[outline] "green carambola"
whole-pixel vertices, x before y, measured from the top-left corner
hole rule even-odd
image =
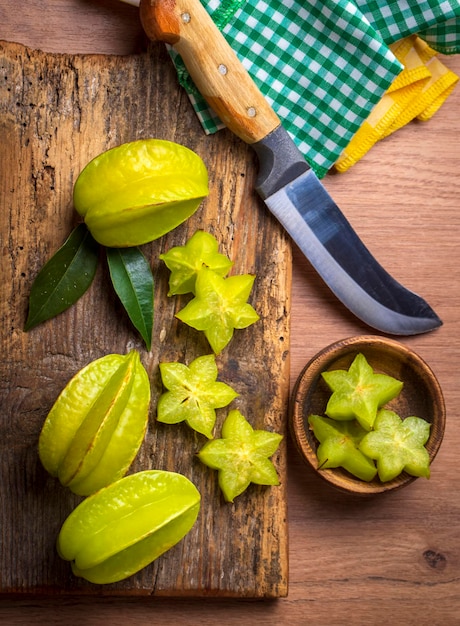
[[[235,329],[244,329],[259,320],[259,316],[252,306],[247,302],[254,284],[255,276],[251,275],[236,275],[225,278],[210,269],[204,268],[197,275],[195,287],[195,297],[181,310],[176,314],[177,318],[197,330],[203,331],[214,353],[218,354],[225,348],[232,338]]]
[[[214,354],[196,358],[187,366],[181,363],[160,363],[160,371],[163,384],[168,390],[160,396],[157,406],[157,421],[173,424],[184,421],[193,429],[211,439],[216,419],[215,409],[225,407],[239,395],[227,384],[217,381],[218,371]]]
[[[356,419],[366,431],[371,430],[379,408],[397,396],[403,388],[403,382],[385,374],[375,373],[363,354],[359,353],[354,359],[348,370],[335,370],[323,372],[322,376],[332,393],[325,411],[327,416],[337,420],[349,420]]]
[[[208,194],[208,173],[203,161],[195,152],[177,143],[158,139],[147,139],[126,143],[106,151],[89,162],[79,175],[75,184],[73,197],[75,209],[84,219],[95,240],[107,247],[126,247],[137,246],[159,238],[189,218]]]
[[[238,410],[231,410],[228,415],[222,427],[222,438],[213,440],[206,443],[198,454],[199,459],[210,468],[218,470],[218,481],[226,501],[233,502],[235,498],[244,492],[251,483],[262,485],[279,485],[279,480],[275,467],[270,458],[277,450],[283,437],[279,434],[264,430],[255,430]]]
[[[365,481],[371,481],[377,475],[377,469],[374,462],[359,449],[359,445],[362,439],[367,432],[356,420],[338,421],[318,415],[310,415],[308,421],[316,438],[320,443],[316,452],[318,460],[318,469],[328,469],[342,467],[355,476]]]
[[[383,483],[391,480],[404,471],[411,475],[416,476],[430,477],[430,457],[425,445],[429,437],[430,425],[425,419],[414,416],[407,417],[403,420],[393,411],[382,409],[378,414],[374,424],[374,430],[365,435],[359,445],[360,452],[376,460],[379,478]]]
[[[169,280],[169,295],[195,293],[196,280],[199,272],[204,268],[211,269],[222,277],[226,276],[233,264],[227,256],[218,252],[218,243],[215,237],[209,233],[202,231],[196,231],[184,246],[175,246],[159,257],[171,272]]]
[[[104,488],[82,501],[66,519],[59,533],[57,544],[58,553],[63,559],[71,561],[73,573],[91,582],[100,584],[113,583],[131,576],[160,556],[181,540],[195,524],[200,508],[200,494],[191,481],[181,474],[156,470],[147,470],[127,476]]]
[[[150,385],[147,373],[140,361],[138,352],[133,350],[126,355],[111,354],[91,362],[74,376],[61,393],[47,416],[39,438],[39,454],[41,462],[47,471],[75,493],[81,495],[88,495],[120,478],[125,474],[135,457],[143,440],[147,424],[150,399]]]

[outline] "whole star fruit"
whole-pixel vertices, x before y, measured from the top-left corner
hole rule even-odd
[[[110,354],[91,362],[74,376],[62,391],[50,411],[43,425],[39,438],[38,450],[40,459],[45,469],[76,494],[87,496],[122,477],[131,465],[142,443],[147,426],[150,398],[150,384],[148,376],[140,360],[138,352],[133,350],[126,355]]]
[[[218,252],[218,243],[215,237],[209,233],[202,231],[196,231],[184,246],[176,246],[160,256],[171,273],[169,279],[169,296],[190,293],[194,294],[197,275],[203,267],[209,268],[221,276],[226,276],[233,265],[232,261],[225,255]]]
[[[203,268],[197,276],[195,288],[195,297],[181,310],[176,314],[177,318],[199,331],[203,331],[213,351],[217,356],[226,347],[232,338],[235,329],[244,329],[259,320],[259,316],[255,310],[247,301],[250,295],[255,278],[253,275],[237,275],[224,278],[212,270]]]
[[[83,500],[70,514],[62,525],[57,542],[58,554],[65,560],[70,561],[73,573],[93,583],[106,584],[123,580],[141,570],[183,539],[193,526],[200,511],[200,493],[192,482],[183,475],[167,471],[145,470],[120,479]]]
[[[376,460],[379,478],[383,482],[390,481],[404,471],[413,476],[430,478],[430,457],[425,445],[429,437],[430,425],[425,419],[414,416],[403,419],[394,412],[383,408],[378,414],[374,424],[374,430],[366,434],[359,445],[360,450],[369,457]]]
[[[323,372],[322,376],[332,393],[327,404],[325,412],[327,416],[337,420],[348,420],[357,419],[363,428],[368,431],[372,429],[379,408],[397,396],[403,388],[402,382],[386,374],[375,373],[363,354],[359,353],[355,357],[348,370],[335,370]]]
[[[201,202],[209,194],[207,168],[199,155],[182,145],[169,141],[157,139],[145,139],[122,144],[106,151],[91,160],[80,173],[75,183],[73,197],[75,209],[83,218],[95,240],[104,246],[117,248],[137,246],[159,238],[185,221],[197,210]]]
[[[340,421],[317,415],[310,415],[308,421],[316,438],[320,442],[316,452],[318,460],[318,469],[342,468],[358,478],[368,482],[374,479],[377,473],[377,469],[374,461],[365,455],[359,448],[359,444],[367,432],[356,420]]]
[[[262,485],[275,486],[280,484],[275,467],[270,458],[277,450],[283,436],[277,433],[264,430],[254,430],[244,416],[237,410],[231,410],[226,418],[222,427],[222,438],[209,441],[205,444],[198,454],[198,458],[206,465],[213,469],[218,470],[218,481],[225,500],[232,503],[235,498],[243,493],[251,483]]]
[[[214,355],[205,355],[197,358],[187,366],[181,363],[160,363],[159,367],[163,384],[168,391],[160,396],[157,406],[157,420],[164,423],[173,424],[185,421],[188,426],[209,439],[213,439],[213,431],[216,420],[216,409],[225,407],[239,395],[230,386],[222,382],[217,381],[218,371]]]

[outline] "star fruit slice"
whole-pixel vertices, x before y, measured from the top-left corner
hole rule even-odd
[[[335,370],[323,372],[322,376],[326,383],[333,393],[329,400],[325,411],[327,416],[337,420],[348,420],[357,419],[363,428],[368,431],[372,429],[379,408],[397,396],[403,388],[402,382],[386,374],[375,373],[363,354],[359,353],[354,359],[348,370]]]
[[[175,246],[166,253],[159,255],[171,272],[169,280],[169,296],[190,293],[195,293],[195,286],[198,273],[204,266],[211,269],[221,276],[226,276],[233,265],[232,261],[225,255],[218,252],[218,243],[215,237],[209,233],[202,231],[198,231],[182,246]]]
[[[218,479],[219,485],[227,502],[233,502],[235,498],[244,492],[251,483],[262,485],[279,485],[279,480],[275,467],[269,457],[273,455],[278,448],[283,436],[279,434],[264,430],[254,430],[244,416],[237,410],[231,410],[228,415],[222,427],[222,438],[207,442],[198,454],[199,459],[210,468],[218,470]]]
[[[356,420],[350,421],[338,421],[318,415],[310,415],[308,419],[310,425],[316,438],[320,443],[316,451],[319,465],[318,469],[326,469],[342,467],[353,475],[362,480],[369,482],[377,475],[377,469],[374,462],[359,449],[359,444],[367,432]]]
[[[160,363],[160,371],[163,383],[167,391],[160,396],[157,407],[157,421],[164,423],[173,424],[185,421],[189,427],[211,439],[213,438],[213,431],[216,419],[216,413],[215,409],[225,407],[239,395],[229,385],[217,381],[218,371],[214,355],[205,355],[197,358],[187,366],[181,363]]]
[[[212,270],[204,268],[198,274],[195,287],[196,295],[183,309],[176,314],[177,318],[197,330],[203,331],[214,353],[219,354],[227,345],[233,337],[234,329],[244,329],[259,320],[259,316],[252,306],[247,302],[255,279],[254,275],[237,275],[224,278]]]
[[[379,478],[383,482],[390,481],[404,471],[413,476],[430,478],[430,460],[428,451],[424,446],[429,437],[430,425],[426,420],[413,416],[408,417],[403,420],[393,411],[382,409],[378,414],[374,424],[374,430],[366,434],[359,446],[360,450],[368,456],[376,460]]]

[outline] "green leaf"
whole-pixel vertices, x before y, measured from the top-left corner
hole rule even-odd
[[[75,303],[86,291],[92,283],[97,268],[98,254],[98,245],[84,224],[80,224],[72,232],[63,245],[42,268],[36,277],[31,289],[28,315],[24,329],[26,331],[51,318],[55,317]]]
[[[150,350],[153,327],[153,295],[154,281],[150,266],[142,252],[136,247],[130,248],[106,248],[109,269],[111,278],[114,288],[135,328],[139,331],[149,351]]]

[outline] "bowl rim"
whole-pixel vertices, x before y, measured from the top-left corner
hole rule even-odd
[[[303,407],[306,399],[311,395],[323,371],[327,370],[333,362],[349,353],[360,351],[365,353],[367,347],[388,349],[400,358],[404,357],[416,364],[417,368],[425,374],[425,378],[429,383],[430,394],[433,398],[434,412],[432,422],[437,427],[431,429],[429,439],[426,445],[430,458],[430,465],[437,454],[443,438],[446,418],[445,403],[441,387],[433,371],[423,358],[412,349],[396,340],[376,335],[361,335],[349,337],[333,342],[316,353],[307,363],[301,371],[293,387],[289,411],[289,430],[296,447],[302,458],[321,478],[341,491],[361,495],[371,495],[396,490],[413,482],[418,478],[403,472],[393,480],[383,483],[377,478],[368,483],[353,476],[341,468],[318,470],[316,451],[310,443],[305,427],[305,419]]]

